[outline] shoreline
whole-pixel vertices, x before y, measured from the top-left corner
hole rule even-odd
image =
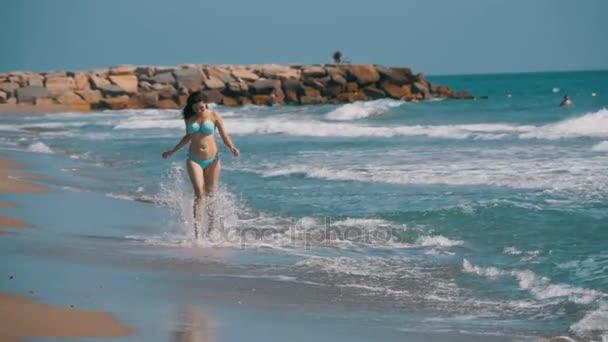
[[[24,339],[35,338],[104,338],[129,336],[134,333],[133,329],[125,325],[106,312],[45,304],[26,297],[5,293],[4,289],[0,289],[0,340],[17,342]],[[36,175],[22,172],[18,163],[0,157],[0,193],[14,193],[23,194],[48,192],[48,188],[23,180],[29,178],[40,178]],[[13,229],[20,229],[33,227],[28,223],[16,217],[0,215],[0,238],[5,238],[1,235],[10,234]],[[0,209],[16,208],[15,203],[7,201],[0,201]],[[0,275],[12,281],[13,275]]]

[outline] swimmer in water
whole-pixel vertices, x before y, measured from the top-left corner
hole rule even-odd
[[[563,100],[560,104],[560,106],[569,106],[573,105],[573,102],[570,97],[571,96],[565,95]]]

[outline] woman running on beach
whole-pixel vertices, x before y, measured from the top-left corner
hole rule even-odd
[[[207,100],[202,92],[194,92],[188,97],[186,105],[183,110],[183,118],[185,123],[186,133],[176,146],[172,149],[163,153],[162,156],[165,160],[190,142],[186,163],[189,176],[193,186],[195,196],[193,209],[195,238],[198,239],[200,227],[202,227],[202,214],[203,201],[209,200],[219,181],[221,167],[218,148],[215,139],[214,131],[218,131],[225,145],[230,149],[234,156],[238,157],[240,153],[231,140],[226,130],[222,119],[219,113],[210,111],[208,107]],[[211,222],[213,212],[209,211],[208,215]]]

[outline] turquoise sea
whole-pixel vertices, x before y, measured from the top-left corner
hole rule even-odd
[[[413,103],[385,100],[339,105],[214,108],[223,115],[228,130],[243,155],[237,159],[221,147],[222,186],[213,205],[223,219],[214,236],[195,242],[191,225],[192,190],[184,169],[186,148],[166,161],[159,156],[182,137],[184,125],[177,110],[137,110],[0,116],[0,155],[24,164],[26,171],[36,173],[52,192],[38,195],[1,195],[19,206],[2,211],[30,222],[35,227],[0,237],[0,272],[18,275],[14,281],[0,280],[0,290],[28,295],[31,290],[43,301],[65,303],[66,297],[82,306],[111,311],[140,332],[127,340],[167,341],[173,328],[169,322],[182,304],[205,306],[217,340],[259,339],[379,341],[494,341],[535,340],[563,335],[582,341],[608,341],[608,72],[583,72],[429,77],[430,81],[488,97],[473,101],[448,100]],[[575,105],[567,108],[558,106],[565,93],[571,96]]]

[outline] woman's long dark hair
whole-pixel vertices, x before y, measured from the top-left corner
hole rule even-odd
[[[207,98],[206,97],[202,92],[198,91],[197,91],[190,94],[187,100],[187,102],[184,108],[182,113],[184,120],[188,120],[188,119],[197,114],[193,108],[193,105],[198,103],[204,101],[206,102]]]

